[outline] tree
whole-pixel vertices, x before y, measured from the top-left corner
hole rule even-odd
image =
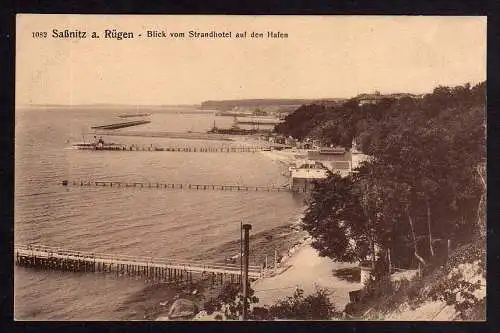
[[[311,105],[304,105],[300,107],[294,112],[285,117],[285,121],[275,126],[275,130],[276,132],[285,136],[291,136],[296,139],[301,140],[305,138],[315,126],[322,122],[327,111],[325,106],[313,104]]]
[[[351,177],[343,178],[336,174],[330,174],[327,179],[319,183],[313,191],[311,195],[311,199],[302,222],[302,227],[310,233],[314,238],[312,246],[319,251],[320,256],[327,256],[336,260],[353,262],[365,257],[368,251],[369,241],[367,235],[367,223],[360,203],[359,194],[355,191]]]
[[[372,161],[361,167],[356,175],[343,179],[337,176],[331,176],[320,184],[312,194],[303,222],[305,228],[314,238],[313,245],[321,254],[336,260],[358,261],[371,252],[374,261],[375,245],[382,253],[391,252],[391,258],[396,264],[410,267],[419,262],[424,265],[436,255],[436,242],[450,239],[458,245],[469,241],[474,233],[482,233],[485,186],[484,164],[486,160],[485,153],[485,120],[484,109],[485,83],[471,87],[467,85],[452,88],[440,86],[422,99],[406,97],[399,100],[388,100],[383,103],[361,106],[348,102],[340,107],[330,109],[321,116],[322,121],[307,133],[325,137],[322,141],[342,143],[354,135],[359,138],[362,150],[372,156]]]

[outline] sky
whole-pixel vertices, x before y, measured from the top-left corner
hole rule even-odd
[[[205,100],[256,98],[343,98],[376,91],[383,93],[403,92],[418,93],[429,93],[438,85],[454,86],[469,82],[473,84],[486,80],[486,17],[392,16],[209,16],[61,15],[19,14],[17,18],[16,41],[16,105],[58,104],[65,105],[99,104],[152,105],[197,104]],[[232,39],[146,38],[146,30],[177,32],[197,31],[202,32],[219,31],[232,32]],[[93,30],[100,35],[99,39],[52,38],[53,29],[88,31],[88,38]],[[135,38],[119,40],[103,37],[106,29],[133,32]],[[279,39],[267,38],[267,31],[286,33],[288,38]],[[33,32],[47,32],[47,38],[34,38]],[[264,38],[250,38],[250,32],[263,32]],[[236,33],[247,31],[247,38],[234,38]]]

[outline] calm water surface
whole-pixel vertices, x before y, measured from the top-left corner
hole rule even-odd
[[[71,150],[71,143],[91,138],[87,133],[90,126],[121,120],[117,115],[135,110],[91,109],[58,109],[42,109],[16,110],[15,167],[15,240],[17,244],[36,243],[84,251],[160,257],[191,258],[238,238],[240,221],[253,224],[252,233],[257,233],[295,221],[302,210],[302,200],[287,193],[192,191],[149,189],[86,188],[61,186],[61,180],[104,180],[148,182],[236,184],[249,185],[282,185],[289,181],[281,175],[283,167],[259,153],[100,152]],[[93,274],[51,272],[15,267],[15,318],[33,320],[89,320],[121,319],[131,316],[123,305],[130,296],[145,287],[143,281]],[[152,109],[145,111],[152,113],[150,124],[123,130],[158,131],[207,131],[216,119],[217,127],[231,126],[232,118],[178,110]],[[235,143],[116,136],[108,139],[115,142],[162,146],[207,145],[239,145]]]

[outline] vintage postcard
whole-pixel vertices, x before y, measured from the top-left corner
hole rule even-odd
[[[16,18],[16,39],[14,320],[202,320],[353,320],[486,321],[486,17],[394,16],[55,15],[19,14]]]

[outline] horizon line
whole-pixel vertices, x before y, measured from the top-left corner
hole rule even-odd
[[[359,92],[355,95],[350,97],[326,97],[304,98],[280,97],[267,98],[257,97],[234,98],[224,99],[209,99],[196,103],[150,104],[135,104],[104,102],[100,102],[80,104],[68,104],[46,103],[24,104],[14,104],[15,107],[38,107],[42,106],[65,107],[80,107],[103,106],[115,106],[138,107],[186,106],[197,106],[201,107],[202,103],[207,102],[233,101],[256,100],[293,100],[314,101],[337,100],[346,100],[354,98],[361,95],[369,95],[377,93],[377,88],[371,92]],[[421,95],[430,94],[435,88],[443,85],[438,84],[434,86],[430,91],[422,92],[406,92],[402,91],[392,92],[380,92],[381,96],[388,95],[400,94]],[[470,81],[468,83],[474,86],[487,80],[481,80],[476,82]],[[458,86],[463,86],[468,82],[455,85],[444,85],[451,88]]]
[[[108,106],[116,106],[139,107],[150,107],[173,106],[197,106],[201,107],[202,103],[207,102],[219,102],[224,101],[231,102],[238,101],[259,100],[266,101],[264,100],[275,101],[283,100],[312,101],[344,100],[352,99],[357,96],[367,94],[373,94],[376,92],[372,92],[368,93],[359,93],[352,97],[327,97],[305,98],[242,98],[220,99],[210,99],[197,103],[186,103],[164,104],[135,104],[117,103],[103,102],[79,104],[68,104],[46,103],[22,104],[15,104],[15,107],[33,107],[46,106],[63,107]],[[418,95],[420,94],[401,92],[394,92],[392,93],[381,93],[381,95],[404,94]]]

